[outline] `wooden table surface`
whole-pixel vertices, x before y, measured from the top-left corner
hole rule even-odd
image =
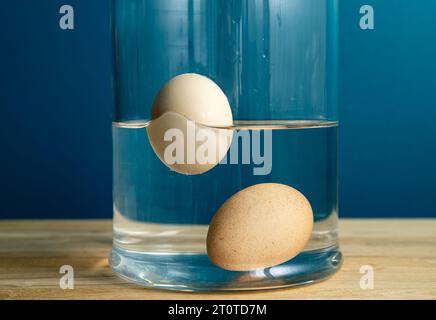
[[[331,278],[318,284],[295,288],[243,293],[181,293],[141,288],[126,282],[113,274],[108,266],[107,257],[111,247],[111,220],[82,220],[70,221],[60,220],[58,221],[0,221],[0,299],[436,299],[436,220],[340,220],[340,244],[345,259],[341,270]],[[75,288],[71,290],[62,290],[59,286],[60,277],[59,270],[62,265],[71,265],[74,269]],[[367,265],[374,268],[374,289],[364,290],[360,289],[361,267]]]

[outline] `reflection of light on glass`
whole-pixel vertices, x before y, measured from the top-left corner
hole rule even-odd
[[[305,266],[300,264],[295,265],[289,264],[285,265],[281,265],[269,268],[263,269],[259,269],[253,270],[249,272],[249,276],[253,279],[260,278],[269,278],[273,277],[273,278],[282,276],[286,276],[287,274],[304,272]]]
[[[148,273],[142,272],[139,273],[139,278],[143,279],[142,280],[148,284],[152,284],[152,280],[151,282],[148,278],[149,277]]]
[[[285,265],[281,265],[276,267],[270,268],[268,272],[270,276],[275,278],[288,275],[291,274],[297,274],[304,273],[306,268],[308,267],[303,264],[289,264]]]
[[[269,269],[257,269],[253,271],[253,277],[256,278],[262,278],[266,275],[265,271]]]

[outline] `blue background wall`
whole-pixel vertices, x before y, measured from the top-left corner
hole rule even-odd
[[[112,107],[111,84],[111,37],[109,25],[110,8],[109,0],[86,0],[51,1],[11,0],[0,3],[0,218],[88,218],[111,217],[111,112]],[[432,0],[340,0],[341,20],[340,121],[340,216],[345,217],[436,217],[436,68],[436,2]],[[62,4],[71,4],[75,9],[76,27],[75,31],[63,31],[58,27],[59,9]],[[364,3],[375,7],[375,31],[362,31],[359,27],[359,9]]]

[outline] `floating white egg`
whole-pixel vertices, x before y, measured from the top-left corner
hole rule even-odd
[[[232,112],[226,96],[217,84],[208,78],[197,74],[184,74],[171,79],[161,90],[155,100],[152,111],[152,120],[147,129],[148,136],[153,149],[161,161],[171,169],[177,172],[190,175],[204,173],[216,166],[226,155],[232,141],[232,130],[222,128],[230,127],[233,123]]]

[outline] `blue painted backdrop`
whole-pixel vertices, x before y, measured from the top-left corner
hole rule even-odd
[[[79,0],[57,1],[5,0],[0,3],[0,218],[95,218],[111,216],[111,114],[112,110],[111,79],[110,0]],[[340,118],[341,122],[340,145],[340,215],[350,217],[436,217],[436,19],[436,2],[432,0],[340,0],[341,20]],[[67,3],[73,5],[76,12],[76,30],[63,32],[58,26],[60,5]],[[359,7],[365,3],[375,7],[375,31],[362,31],[359,27]]]

